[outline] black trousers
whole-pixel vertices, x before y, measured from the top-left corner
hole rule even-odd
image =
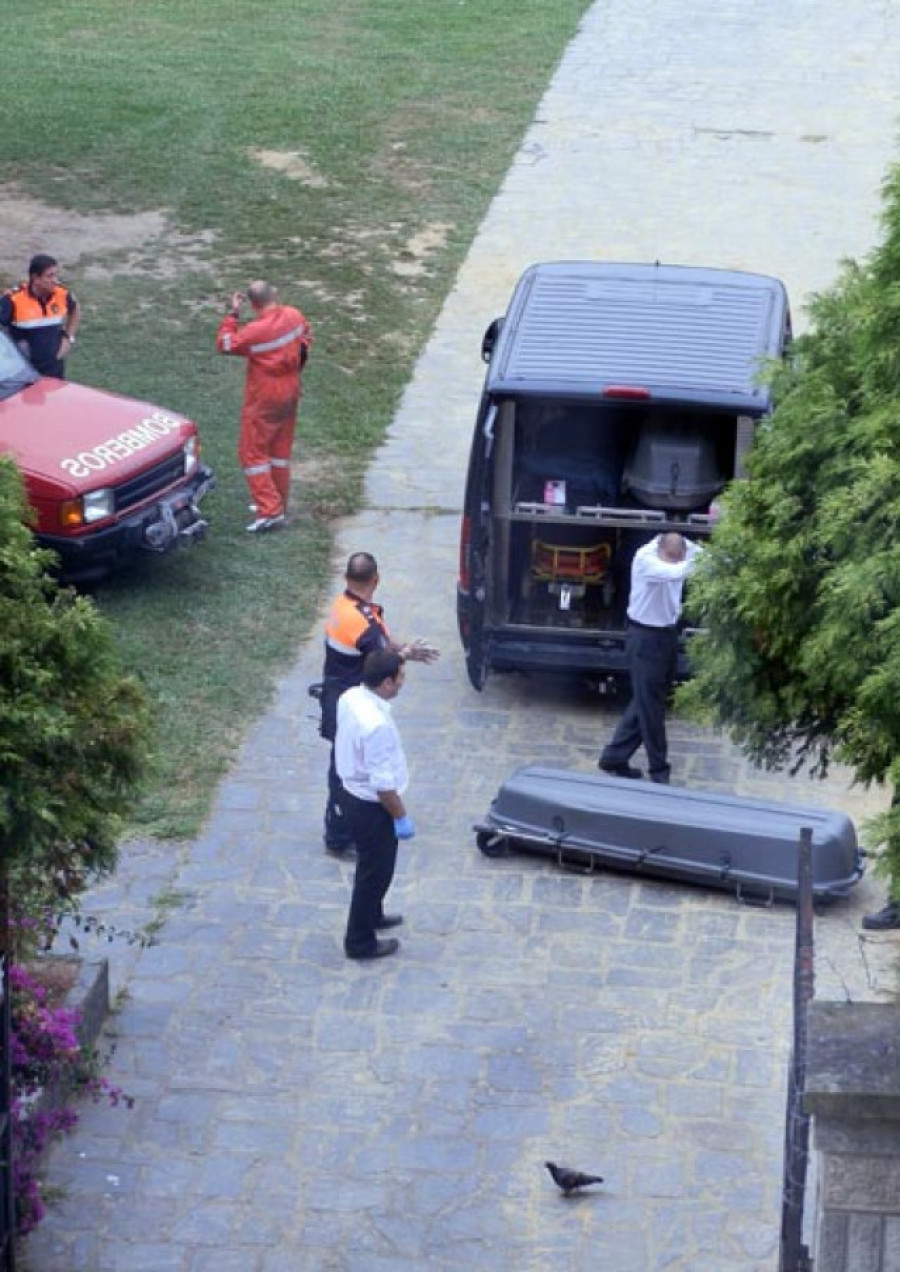
[[[668,781],[670,769],[667,759],[667,742],[665,721],[667,701],[677,671],[678,635],[676,628],[648,628],[629,624],[626,649],[631,680],[632,695],[613,737],[601,754],[601,764],[613,766],[627,763],[642,743],[646,751],[651,779],[664,782]]]
[[[394,828],[394,820],[379,802],[360,800],[342,788],[342,808],[357,849],[357,862],[345,937],[345,952],[358,956],[371,953],[377,944],[376,925],[383,915],[383,901],[393,879],[397,856],[398,842]]]
[[[343,788],[336,770],[333,742],[330,751],[330,758],[327,779],[328,790],[324,818],[324,836],[326,845],[330,848],[338,850],[345,850],[353,847],[353,837],[342,804]]]
[[[332,677],[323,679],[320,701],[321,714],[320,735],[331,743],[327,779],[327,796],[324,815],[324,838],[327,847],[340,851],[353,847],[353,837],[347,825],[341,802],[343,789],[335,767],[334,741],[336,736],[337,710],[338,699],[346,686]]]

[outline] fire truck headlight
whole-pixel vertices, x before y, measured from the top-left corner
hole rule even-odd
[[[198,436],[194,435],[185,442],[183,450],[184,456],[184,467],[185,475],[190,475],[196,468],[199,462],[200,456],[200,441]]]
[[[115,501],[113,489],[105,488],[87,493],[83,497],[83,515],[85,524],[96,522],[112,516],[115,510]]]

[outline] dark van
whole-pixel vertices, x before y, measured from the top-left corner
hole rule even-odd
[[[534,265],[520,278],[505,317],[491,323],[481,349],[488,367],[471,450],[462,524],[457,620],[472,685],[482,688],[491,669],[578,673],[606,690],[626,673],[625,636],[631,561],[637,548],[662,531],[677,530],[700,541],[712,532],[716,498],[730,480],[743,475],[743,461],[760,420],[771,411],[770,390],[759,378],[764,362],[781,356],[790,338],[790,312],[785,288],[777,278],[736,271],[651,264],[567,262]]]

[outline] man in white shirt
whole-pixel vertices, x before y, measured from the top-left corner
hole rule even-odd
[[[363,664],[362,683],[345,691],[338,700],[334,763],[342,785],[342,808],[357,850],[357,864],[344,943],[347,958],[363,960],[381,958],[397,953],[400,943],[396,938],[379,939],[376,932],[401,925],[403,916],[386,914],[382,904],[393,879],[399,838],[412,839],[416,830],[406,811],[403,795],[408,784],[407,762],[389,704],[399,693],[404,680],[403,658],[393,649],[379,649],[368,654]]]
[[[669,532],[658,536],[635,553],[632,565],[628,615],[627,653],[632,689],[632,696],[613,737],[601,754],[599,765],[602,771],[621,777],[642,778],[642,771],[629,765],[630,758],[642,743],[647,754],[650,780],[668,785],[670,772],[667,756],[665,717],[667,698],[677,672],[678,630],[684,581],[693,569],[702,548],[677,533]]]

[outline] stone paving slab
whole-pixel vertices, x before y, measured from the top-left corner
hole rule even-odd
[[[873,236],[879,182],[894,140],[899,33],[877,0],[694,4],[689,25],[675,0],[613,0],[593,6],[562,64],[465,264],[367,481],[369,509],[341,526],[334,575],[350,549],[370,548],[381,560],[388,617],[398,635],[429,634],[445,651],[436,667],[412,669],[396,711],[411,758],[410,806],[420,834],[403,848],[391,905],[406,913],[401,956],[378,965],[349,965],[340,950],[351,869],[321,852],[320,829],[326,759],[305,687],[320,672],[319,638],[304,644],[269,713],[253,728],[202,835],[189,847],[133,845],[96,901],[131,925],[169,896],[161,942],[115,969],[127,993],[109,1031],[117,1046],[110,1075],[139,1098],[132,1113],[86,1108],[81,1129],[54,1153],[48,1178],[65,1196],[27,1246],[31,1272],[419,1272],[423,1269],[615,1272],[773,1272],[776,1265],[794,913],[790,907],[746,908],[728,896],[614,873],[572,874],[533,857],[484,858],[470,830],[513,767],[536,760],[591,770],[619,709],[573,689],[515,677],[495,677],[481,696],[468,687],[455,635],[454,584],[462,474],[481,377],[479,337],[523,266],[540,257],[602,256],[740,265],[784,275],[796,303],[830,278],[838,256],[864,250]],[[677,719],[671,726],[675,781],[846,808],[858,822],[885,797],[851,788],[839,772],[826,785],[757,772],[725,742]],[[873,998],[889,992],[896,937],[859,941],[859,916],[882,899],[869,878],[817,921],[819,993]],[[564,1202],[541,1166],[553,1156],[607,1177],[595,1194]]]

